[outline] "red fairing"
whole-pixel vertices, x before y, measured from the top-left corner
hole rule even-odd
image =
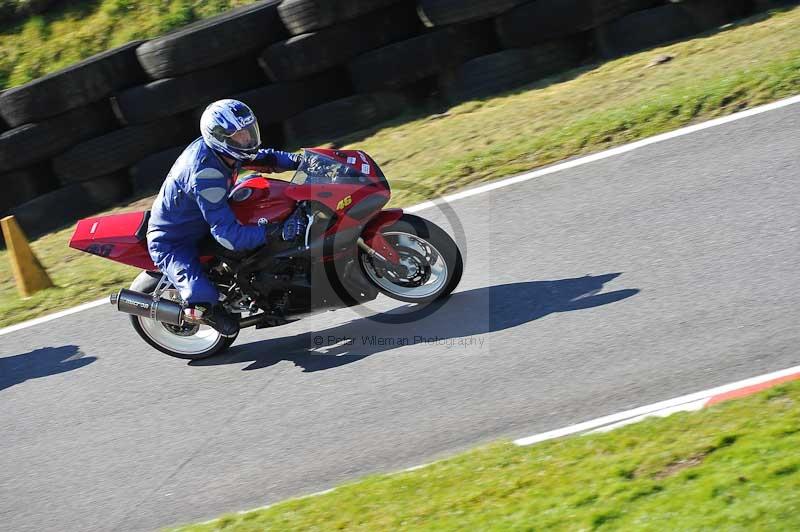
[[[394,209],[386,209],[377,214],[366,227],[362,236],[368,244],[380,230],[388,226],[393,224],[401,219],[404,213],[403,209],[396,208]]]
[[[355,150],[311,149],[306,151],[332,159],[339,164],[353,169],[347,180],[331,181],[326,184],[297,179],[292,182],[265,177],[262,169],[251,169],[236,176],[238,182],[230,194],[229,204],[238,221],[245,225],[282,222],[296,210],[298,202],[313,202],[324,205],[330,212],[333,221],[325,235],[360,227],[364,228],[362,235],[366,243],[378,251],[389,261],[396,264],[398,256],[384,239],[380,230],[400,219],[403,213],[398,209],[381,210],[391,197],[389,185],[376,163],[365,152]],[[80,221],[70,242],[71,247],[125,264],[152,271],[157,270],[147,251],[145,212],[136,212],[87,219]],[[201,257],[201,262],[207,262],[214,257]],[[335,260],[334,255],[322,260]]]
[[[263,219],[270,223],[280,221],[288,217],[296,209],[295,201],[286,195],[286,190],[291,186],[289,182],[270,178],[257,177],[245,181],[234,188],[231,194],[231,199],[229,203],[238,221],[243,224],[257,224]]]
[[[356,204],[366,196],[378,194],[385,196],[388,202],[389,194],[388,186],[385,191],[361,185],[317,185],[309,184],[297,185],[280,179],[257,177],[238,183],[231,194],[230,204],[241,224],[254,224],[264,218],[270,222],[283,220],[291,214],[299,201],[318,201],[339,214],[343,214],[347,207]],[[374,160],[364,152],[356,150],[340,150],[316,148],[307,151],[324,155],[353,168],[368,178],[371,185],[385,183]],[[250,189],[250,193],[243,193],[237,200],[237,191],[241,189]],[[256,167],[244,169],[263,173],[265,169]],[[343,205],[342,200],[351,197],[347,205]]]
[[[352,168],[367,179],[368,184],[355,184],[305,185],[290,187],[286,193],[298,201],[307,200],[317,201],[325,205],[338,215],[338,223],[329,229],[328,234],[353,228],[363,223],[363,220],[357,220],[347,215],[350,210],[367,198],[383,198],[383,205],[389,201],[391,194],[389,186],[375,161],[365,152],[358,150],[346,150],[315,148],[307,151],[325,156]],[[375,211],[377,216],[381,215],[381,211]],[[393,261],[393,257],[386,257]]]
[[[359,185],[345,185],[341,184],[329,185],[315,185],[292,185],[286,189],[286,195],[296,201],[316,201],[323,204],[339,216],[339,222],[328,230],[328,234],[356,226],[363,222],[347,216],[349,210],[369,196],[383,196],[388,203],[389,197],[389,191],[376,191],[374,187]]]
[[[79,221],[69,244],[72,248],[135,267],[151,271],[157,270],[149,255],[146,240],[145,212],[134,212],[121,214],[90,218]]]

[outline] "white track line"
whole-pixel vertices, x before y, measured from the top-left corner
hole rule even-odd
[[[648,417],[666,417],[675,413],[682,412],[688,412],[699,411],[705,407],[709,399],[705,398],[697,401],[686,403],[656,411],[651,413],[627,419],[610,425],[606,425],[596,429],[589,431],[590,433],[601,432],[608,432],[624,426],[636,423],[643,420]]]
[[[697,409],[697,402],[703,402],[715,396],[794,374],[800,373],[800,365],[787,369],[751,378],[668,400],[602,417],[550,431],[515,440],[516,445],[525,446],[560,437],[596,430],[613,425],[617,425],[655,415],[666,415],[676,411]]]
[[[441,203],[449,203],[527,181],[536,178],[584,165],[633,151],[640,148],[733,122],[746,118],[800,103],[800,95],[795,96],[751,109],[651,137],[587,156],[491,183],[449,195],[439,199],[422,203],[404,210],[411,212],[416,212],[433,207]]]
[[[700,410],[706,405],[707,401],[713,397],[733,391],[792,375],[800,375],[800,365],[790,368],[758,376],[710,389],[612,415],[606,416],[582,423],[563,428],[516,440],[513,443],[519,446],[526,446],[548,440],[579,433],[610,431],[619,427],[637,422],[647,417],[654,416],[665,417],[676,412]],[[280,501],[260,507],[236,512],[237,516],[257,511],[265,510],[283,502],[300,500],[324,495],[336,491],[336,487],[322,491]],[[430,462],[389,473],[384,475],[389,476],[411,472],[430,466],[436,462]],[[205,525],[217,522],[221,518],[216,518],[197,524]]]
[[[433,201],[429,201],[404,209],[407,212],[414,213],[443,204],[449,204],[459,200],[517,184],[533,179],[627,153],[640,148],[733,122],[757,115],[800,103],[800,94],[792,97],[708,121],[644,139],[594,154],[526,173],[446,196]],[[0,336],[47,322],[104,304],[107,300],[103,299],[75,307],[64,311],[0,329]]]
[[[73,314],[77,313],[106,304],[110,306],[108,297],[103,299],[87,303],[62,311],[31,320],[7,327],[0,329],[0,336],[8,334],[27,328],[39,325],[45,323]]]

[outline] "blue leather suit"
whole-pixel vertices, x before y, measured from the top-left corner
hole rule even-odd
[[[208,279],[198,256],[198,244],[210,233],[219,244],[228,249],[238,251],[257,248],[266,243],[265,228],[253,225],[241,225],[226,202],[233,183],[234,170],[227,166],[220,157],[199,138],[187,147],[172,167],[152,207],[147,236],[149,253],[154,262],[178,290],[183,300],[190,304],[203,303],[216,304],[219,297],[217,289]],[[253,165],[273,167],[277,171],[295,169],[299,159],[295,154],[269,149],[262,149]]]

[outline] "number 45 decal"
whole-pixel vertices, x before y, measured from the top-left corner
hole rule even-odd
[[[337,204],[336,210],[342,210],[352,204],[352,196],[348,196],[343,199]]]

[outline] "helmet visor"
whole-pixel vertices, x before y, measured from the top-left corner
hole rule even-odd
[[[225,137],[225,141],[228,147],[238,150],[245,151],[255,151],[261,146],[260,131],[256,121],[241,129],[236,131],[232,134]]]

